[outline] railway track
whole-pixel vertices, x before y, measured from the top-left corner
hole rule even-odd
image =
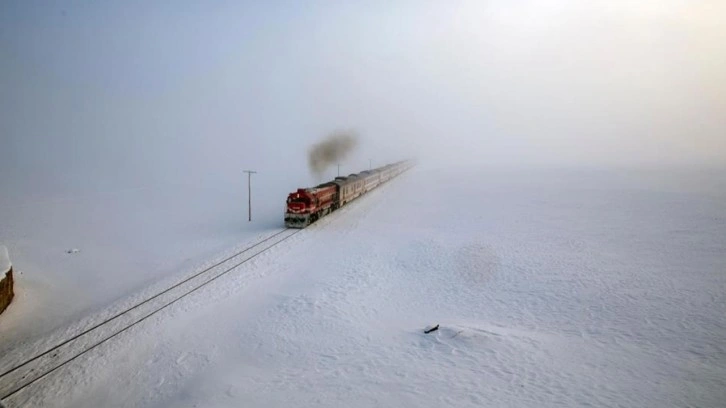
[[[269,236],[205,269],[198,272],[144,300],[135,304],[92,326],[41,353],[19,363],[0,374],[0,407],[2,402],[34,384],[95,348],[108,341],[224,275],[293,236],[302,230],[286,228]]]

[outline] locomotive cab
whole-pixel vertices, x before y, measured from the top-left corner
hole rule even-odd
[[[287,201],[287,208],[288,212],[295,213],[304,212],[306,208],[311,205],[311,199],[306,193],[304,189],[299,189],[298,191],[289,195]]]
[[[295,192],[290,194],[287,198],[287,213],[297,214],[304,213],[306,209],[313,203],[310,197],[303,188]]]
[[[329,213],[336,208],[337,198],[337,192],[335,184],[331,185],[325,184],[309,189],[301,188],[294,192],[289,194],[286,205],[285,222],[285,226],[293,228],[303,228]]]
[[[309,224],[309,215],[308,213],[312,203],[311,198],[304,189],[298,189],[296,192],[290,193],[287,199],[285,217],[285,223],[287,227],[302,228]]]

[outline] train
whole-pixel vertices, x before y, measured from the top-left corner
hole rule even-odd
[[[288,195],[286,203],[285,226],[289,228],[304,228],[323,217],[353,201],[368,192],[399,175],[413,166],[413,161],[405,160],[380,167],[344,176],[338,176],[333,180],[308,188],[300,188]]]

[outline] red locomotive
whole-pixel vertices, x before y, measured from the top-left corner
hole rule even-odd
[[[285,226],[292,228],[303,228],[316,221],[320,218],[341,207],[358,197],[395,177],[412,166],[411,162],[403,161],[375,169],[361,172],[357,174],[352,174],[346,177],[337,177],[333,180],[311,188],[300,188],[296,192],[290,193],[287,199],[287,206],[285,216]]]

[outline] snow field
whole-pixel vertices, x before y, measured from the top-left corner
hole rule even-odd
[[[200,268],[209,260],[219,258],[230,251],[262,238],[270,232],[281,228],[282,202],[277,206],[261,206],[255,210],[256,222],[247,223],[247,197],[241,186],[156,185],[147,187],[104,192],[90,191],[76,194],[39,196],[18,194],[0,197],[0,209],[4,215],[0,222],[0,240],[6,244],[13,255],[16,283],[16,297],[0,321],[0,356],[32,341],[43,343],[47,338],[56,339],[58,333],[67,331],[71,333],[93,321],[172,283]],[[257,195],[261,202],[271,202],[288,189],[283,186],[275,185]],[[76,247],[80,251],[67,253]]]
[[[417,170],[330,216],[193,295],[96,350],[12,401],[9,406],[180,406],[441,406],[685,406],[718,407],[726,397],[726,353],[722,341],[726,337],[724,257],[726,205],[714,196],[598,184],[562,179],[531,180],[529,176]],[[439,323],[442,328],[428,335],[421,333],[426,326]]]

